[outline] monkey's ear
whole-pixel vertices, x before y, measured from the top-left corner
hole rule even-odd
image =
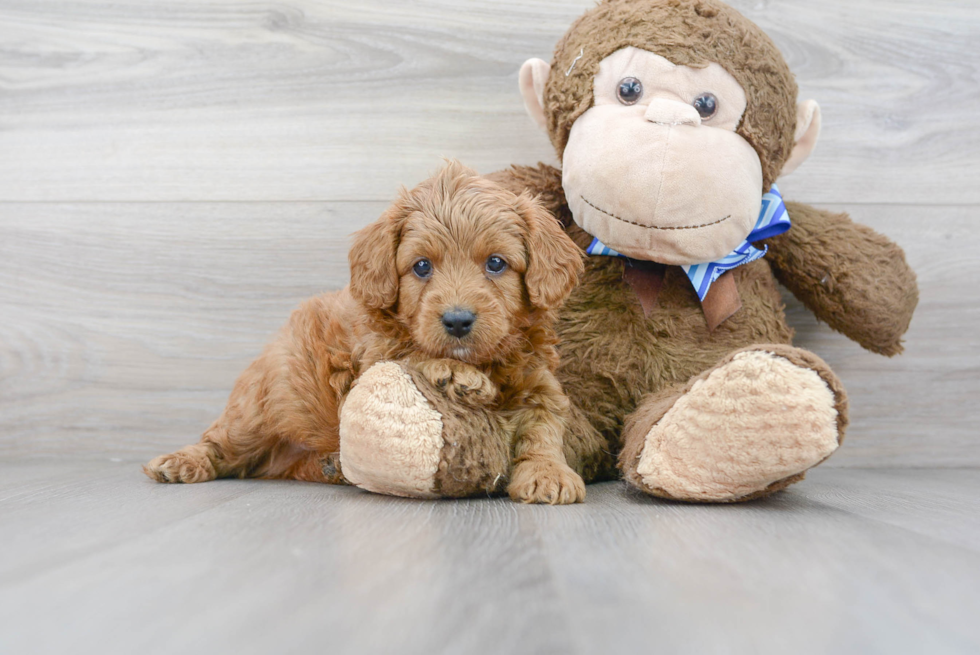
[[[545,86],[550,74],[550,64],[538,58],[533,58],[526,61],[522,66],[519,73],[519,85],[526,111],[539,127],[547,130],[547,124],[544,109],[544,103],[543,99]]]
[[[354,241],[348,255],[351,276],[350,291],[355,300],[370,309],[388,309],[397,303],[399,281],[396,265],[396,254],[401,222],[402,211],[397,202],[377,220],[356,233]]]
[[[565,232],[556,218],[536,201],[525,193],[518,197],[518,211],[526,221],[528,229],[527,246],[528,264],[524,279],[532,306],[544,309],[558,308],[575,287],[584,270],[583,253]]]
[[[809,156],[815,148],[821,128],[821,114],[819,106],[814,100],[808,100],[798,104],[797,113],[797,125],[794,138],[795,146],[789,158],[783,167],[781,175],[788,175],[797,169]]]

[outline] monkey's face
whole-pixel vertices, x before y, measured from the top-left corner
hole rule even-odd
[[[754,226],[760,212],[763,187],[762,166],[757,152],[736,131],[746,107],[746,95],[736,79],[715,62],[702,69],[675,65],[663,57],[629,46],[603,59],[594,80],[594,104],[573,124],[563,156],[563,185],[575,222],[606,245],[627,256],[669,264],[694,264],[724,258],[742,242]]]

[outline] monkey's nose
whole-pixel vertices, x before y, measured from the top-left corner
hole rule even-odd
[[[476,320],[476,316],[472,311],[461,309],[457,307],[447,311],[442,316],[442,322],[447,333],[457,338],[461,338],[469,334]]]
[[[679,101],[662,98],[654,98],[650,103],[645,113],[646,120],[654,123],[666,125],[686,125],[699,126],[701,122],[701,117],[697,110],[692,106]]]

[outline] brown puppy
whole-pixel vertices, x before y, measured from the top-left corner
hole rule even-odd
[[[558,362],[552,314],[573,288],[583,269],[581,253],[552,216],[527,195],[515,195],[452,161],[438,175],[401,196],[381,218],[358,233],[350,253],[351,285],[342,291],[312,298],[295,311],[279,336],[238,379],[225,410],[198,443],[153,460],[143,468],[147,475],[160,482],[200,482],[222,477],[278,478],[337,483],[345,482],[338,468],[340,408],[360,373],[381,361],[395,361],[422,376],[447,395],[498,414],[513,456],[508,494],[523,502],[571,503],[585,499],[583,480],[566,465],[561,447],[569,404],[553,374]]]

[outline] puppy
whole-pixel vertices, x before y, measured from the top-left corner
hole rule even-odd
[[[560,227],[556,219],[526,195],[516,196],[453,161],[438,174],[409,192],[403,189],[397,201],[375,222],[358,233],[349,255],[352,282],[344,290],[310,299],[295,311],[280,334],[237,380],[225,410],[198,443],[150,461],[143,471],[159,482],[200,482],[222,477],[251,477],[345,483],[338,465],[340,408],[361,372],[380,361],[395,361],[412,368],[448,396],[481,404],[502,415],[513,458],[507,491],[515,501],[561,504],[584,500],[583,480],[565,463],[562,447],[569,403],[553,373],[558,363],[553,313],[569,294],[583,271],[582,254]]]

